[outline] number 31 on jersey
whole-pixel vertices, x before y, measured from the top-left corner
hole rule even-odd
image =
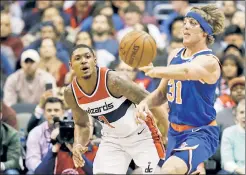
[[[169,102],[173,102],[175,99],[175,103],[180,104],[182,104],[182,98],[181,93],[182,87],[182,83],[183,82],[179,81],[176,82],[172,79],[168,81],[169,91],[167,95],[167,98]]]

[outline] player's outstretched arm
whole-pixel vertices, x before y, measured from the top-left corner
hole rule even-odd
[[[71,108],[75,125],[74,134],[73,154],[73,158],[75,166],[77,167],[81,167],[84,165],[84,161],[82,158],[82,153],[86,152],[87,151],[87,147],[86,147],[89,142],[90,136],[90,123],[88,114],[80,108],[79,107],[77,104],[72,91],[71,86],[67,86],[64,92],[64,97],[66,102],[70,108]]]
[[[165,67],[160,67],[162,66],[150,68],[141,68],[146,74],[148,76],[158,78],[163,78],[179,80],[202,80],[209,84],[213,84],[214,83],[218,80],[220,73],[220,69],[218,61],[213,56],[203,55],[204,56],[200,56],[193,60],[193,61],[177,65],[172,65]]]

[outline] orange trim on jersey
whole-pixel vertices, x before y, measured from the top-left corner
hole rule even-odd
[[[198,127],[187,125],[181,125],[173,123],[170,123],[172,128],[176,131],[178,132],[182,132],[186,130],[193,129],[191,128],[196,128]],[[209,126],[217,126],[217,124],[216,120],[213,120],[212,122],[207,125]]]
[[[86,93],[81,89],[77,83],[76,76],[73,80],[72,83],[75,97],[76,97],[78,103],[80,104],[84,104],[94,102],[99,100],[104,99],[110,96],[107,91],[106,88],[106,73],[108,69],[106,68],[99,68],[100,73],[99,74],[98,80],[95,91],[93,93],[90,97],[90,95],[86,95]]]
[[[163,145],[161,138],[161,134],[160,136],[157,128],[157,127],[153,118],[149,116],[147,116],[145,122],[151,132],[152,137],[156,148],[160,159],[164,159],[165,155],[165,154],[164,143]]]

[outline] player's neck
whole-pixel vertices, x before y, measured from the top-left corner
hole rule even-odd
[[[97,83],[97,71],[96,69],[95,73],[92,74],[91,77],[87,78],[89,79],[79,78],[77,76],[77,82],[81,89],[87,94],[92,94],[96,87]]]
[[[207,45],[205,44],[198,44],[194,45],[190,46],[192,47],[187,46],[185,52],[184,56],[187,57],[189,57],[200,51],[208,49]]]

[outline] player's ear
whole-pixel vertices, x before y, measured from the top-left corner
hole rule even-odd
[[[97,64],[97,59],[95,50],[93,48],[94,61],[95,64]]]
[[[70,70],[72,68],[72,64],[70,59],[69,64]]]

